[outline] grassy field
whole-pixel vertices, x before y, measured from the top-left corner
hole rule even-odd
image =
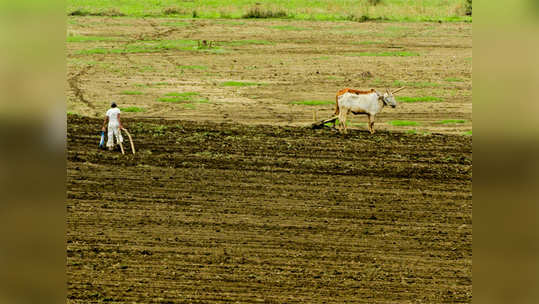
[[[144,1],[134,0],[113,1],[93,0],[79,1],[67,0],[67,13],[73,15],[131,16],[137,17],[146,16],[170,16],[202,18],[247,18],[272,17],[305,20],[350,20],[357,21],[380,20],[405,21],[471,21],[471,17],[465,16],[465,0],[379,0],[343,0],[339,1],[329,0],[307,1],[308,0],[290,1],[281,0],[273,1],[229,0],[220,0],[206,1],[198,0],[188,1],[166,0],[148,0]]]

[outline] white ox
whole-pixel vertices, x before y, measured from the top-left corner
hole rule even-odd
[[[339,124],[339,129],[341,133],[347,133],[347,128],[346,124],[347,116],[350,112],[354,114],[364,114],[368,116],[369,122],[368,127],[371,134],[374,133],[374,122],[376,114],[380,113],[384,107],[384,106],[389,105],[394,108],[396,107],[396,101],[393,94],[405,88],[403,87],[391,92],[386,88],[386,93],[382,94],[372,89],[370,92],[355,93],[345,92],[344,94],[337,96],[337,105],[336,114],[338,114]]]

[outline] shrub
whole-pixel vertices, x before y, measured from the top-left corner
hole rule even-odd
[[[166,15],[183,15],[184,13],[185,12],[181,9],[176,7],[169,7],[164,9],[163,10],[163,14]]]
[[[90,12],[79,9],[73,11],[68,14],[70,16],[85,16],[90,15]]]
[[[283,10],[277,10],[275,11],[267,9],[263,9],[258,6],[254,6],[256,7],[252,7],[241,17],[244,18],[284,18],[288,16],[288,14]]]
[[[377,21],[381,21],[388,20],[387,18],[383,17],[371,17],[368,15],[364,14],[360,16],[356,16],[355,14],[350,14],[344,19],[351,21],[360,22]]]
[[[375,6],[381,3],[383,1],[381,0],[367,0],[368,4],[371,5]]]
[[[472,16],[472,0],[464,0],[466,1],[465,8],[465,14],[468,16]]]
[[[101,12],[95,15],[102,16],[107,16],[111,17],[118,16],[125,16],[127,15],[121,12],[116,9],[113,8],[113,9],[106,10]]]
[[[73,11],[68,14],[70,16],[107,16],[112,17],[121,16],[125,16],[127,15],[121,12],[116,9],[109,9],[104,11],[92,12],[79,9]]]

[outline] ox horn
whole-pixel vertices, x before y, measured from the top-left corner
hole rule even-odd
[[[404,89],[406,87],[404,86],[400,88],[399,88],[392,92],[392,94],[394,94]]]

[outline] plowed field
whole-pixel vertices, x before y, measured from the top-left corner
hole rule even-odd
[[[120,302],[133,303],[471,303],[472,215],[472,138],[465,136],[436,134],[418,135],[384,131],[371,135],[365,131],[352,130],[347,136],[332,131],[295,127],[151,119],[128,119],[125,124],[135,139],[137,155],[97,150],[101,120],[68,115],[67,204],[67,251],[68,303]]]

